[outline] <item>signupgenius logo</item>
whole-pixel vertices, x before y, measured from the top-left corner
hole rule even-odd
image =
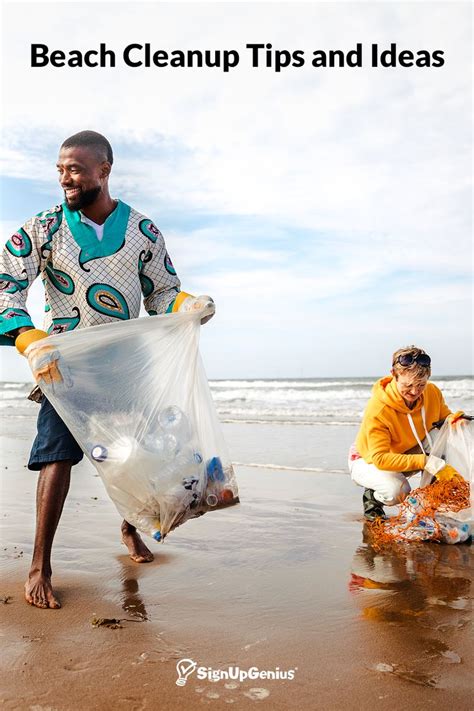
[[[251,667],[247,669],[242,669],[238,666],[231,666],[225,669],[215,669],[203,666],[198,667],[196,662],[191,659],[181,659],[176,666],[178,677],[176,684],[183,687],[187,682],[189,676],[194,672],[199,680],[206,680],[215,682],[223,680],[237,680],[241,682],[247,680],[293,680],[298,667],[291,669],[283,670],[278,667],[270,670],[261,670],[257,667]]]
[[[191,659],[181,659],[177,664],[176,668],[178,674],[178,678],[176,681],[176,685],[180,686],[184,686],[187,682],[187,678],[194,672],[198,664]]]

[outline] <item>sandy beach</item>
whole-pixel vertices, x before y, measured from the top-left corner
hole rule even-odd
[[[35,426],[34,408],[26,418],[4,410],[1,432],[2,467],[1,490],[3,507],[1,543],[2,687],[0,698],[4,708],[34,711],[70,711],[82,709],[188,709],[199,707],[248,709],[260,706],[270,709],[443,709],[470,710],[472,667],[471,598],[472,547],[426,544],[377,554],[363,539],[360,490],[353,486],[344,470],[345,453],[356,429],[341,427],[337,439],[330,427],[293,427],[290,434],[284,425],[228,424],[223,427],[234,460],[255,464],[269,462],[296,469],[236,466],[242,504],[193,520],[171,533],[163,545],[152,543],[155,561],[141,566],[130,561],[120,540],[120,519],[93,467],[87,461],[74,469],[71,488],[53,551],[53,581],[63,606],[59,611],[34,609],[24,601],[22,590],[32,551],[36,475],[24,468]],[[199,667],[223,670],[230,668],[293,671],[294,679],[208,680],[191,673],[185,686],[178,687],[176,665],[183,658],[193,659]],[[120,620],[116,629],[92,624],[99,617]]]

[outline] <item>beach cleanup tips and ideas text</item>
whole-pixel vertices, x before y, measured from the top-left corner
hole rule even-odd
[[[258,69],[268,69],[278,73],[291,68],[300,68],[307,65],[317,68],[362,68],[368,64],[373,68],[393,68],[398,67],[439,68],[445,64],[444,50],[411,49],[401,48],[395,42],[384,48],[375,43],[365,48],[361,42],[352,49],[317,49],[309,53],[302,49],[293,50],[274,48],[271,43],[262,43],[246,44],[244,52],[233,49],[177,49],[173,50],[155,49],[148,43],[143,44],[135,43],[127,45],[120,53],[108,48],[105,43],[100,43],[98,48],[85,50],[73,49],[69,50],[51,49],[45,44],[31,44],[31,67],[38,68],[50,67],[91,68],[116,68],[118,61],[129,68],[214,68],[227,73],[240,65]]]

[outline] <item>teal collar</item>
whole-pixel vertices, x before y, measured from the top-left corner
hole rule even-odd
[[[110,256],[120,250],[125,245],[125,236],[131,208],[118,199],[116,208],[105,220],[102,240],[98,239],[94,228],[81,220],[81,213],[77,211],[71,211],[65,201],[62,205],[68,226],[75,241],[80,248],[79,262],[84,271],[91,271],[84,268],[84,264],[94,259]]]

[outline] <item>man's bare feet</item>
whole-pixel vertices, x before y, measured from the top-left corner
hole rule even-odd
[[[45,609],[47,608],[56,609],[61,607],[59,600],[54,596],[50,577],[38,572],[31,573],[28,580],[25,584],[25,598],[28,603],[34,606]]]
[[[150,551],[141,538],[135,527],[124,521],[121,528],[122,534],[122,542],[127,546],[130,558],[137,563],[144,563],[153,561],[154,557],[153,553]]]

